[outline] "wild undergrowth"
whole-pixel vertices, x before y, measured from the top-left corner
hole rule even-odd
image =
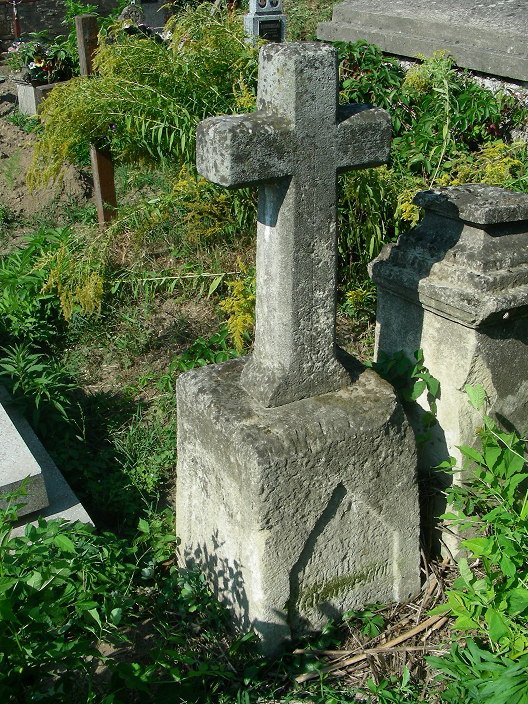
[[[478,435],[483,449],[466,448],[468,481],[449,490],[454,513],[445,518],[473,529],[457,582],[446,587],[447,601],[440,609],[454,619],[454,643],[437,643],[442,657],[430,656],[428,672],[408,661],[392,672],[382,654],[374,655],[362,687],[336,683],[325,671],[325,653],[343,647],[345,629],[354,647],[363,647],[390,626],[380,605],[347,616],[344,624],[330,623],[316,640],[306,642],[302,655],[289,652],[274,662],[259,657],[251,635],[227,633],[223,612],[207,590],[203,576],[176,568],[171,508],[176,458],[175,385],[179,372],[232,358],[249,349],[254,321],[256,190],[227,191],[200,178],[194,167],[194,130],[198,121],[212,114],[253,111],[256,91],[256,52],[243,42],[240,15],[219,12],[212,18],[207,6],[179,13],[171,22],[172,38],[164,43],[125,34],[113,26],[104,31],[95,77],[78,79],[52,93],[43,110],[35,161],[28,177],[31,187],[59,176],[64,160],[84,161],[88,141],[110,148],[118,168],[119,217],[103,231],[95,227],[95,211],[75,204],[42,218],[25,247],[0,259],[0,377],[97,523],[98,529],[42,522],[17,540],[10,535],[13,510],[0,513],[0,699],[10,701],[130,702],[156,700],[234,704],[293,699],[328,704],[351,702],[526,702],[527,654],[526,496],[523,439],[504,433],[486,415]],[[339,176],[339,320],[372,330],[376,294],[366,276],[366,264],[387,243],[414,225],[421,216],[411,197],[422,188],[479,181],[527,191],[527,145],[510,142],[510,130],[526,121],[526,109],[511,98],[482,89],[441,53],[421,61],[409,73],[373,46],[360,42],[339,46],[341,101],[361,101],[384,106],[393,117],[394,137],[389,165]],[[378,361],[378,371],[391,378],[408,404],[427,388],[431,406],[424,419],[424,435],[433,419],[437,389],[420,356],[412,363],[401,356]],[[297,3],[290,8],[290,38],[311,38],[320,7],[328,14],[331,3]],[[316,671],[315,684],[295,685],[295,676]],[[7,209],[1,219],[7,235],[12,222]],[[483,392],[468,389],[472,402],[480,404]]]
[[[88,140],[111,149],[115,162],[141,163],[143,169],[161,170],[170,184],[120,208],[119,217],[105,233],[93,239],[88,259],[104,261],[118,240],[139,248],[164,231],[166,239],[205,251],[218,246],[236,249],[240,242],[254,247],[257,191],[245,189],[227,191],[197,176],[194,165],[194,131],[198,121],[212,114],[252,111],[255,107],[257,52],[244,43],[241,15],[218,12],[212,17],[207,6],[178,13],[170,22],[171,39],[164,42],[127,35],[114,26],[102,34],[95,77],[77,79],[53,93],[40,115],[43,128],[27,180],[31,188],[58,176],[65,159],[73,160]],[[347,292],[364,289],[367,279],[366,264],[381,251],[381,247],[417,223],[421,213],[411,200],[417,191],[440,185],[481,182],[526,191],[528,154],[526,144],[508,142],[511,130],[527,121],[527,108],[508,95],[481,88],[467,72],[460,71],[452,59],[440,53],[422,59],[406,73],[395,59],[384,56],[378,48],[361,41],[351,44],[339,44],[341,101],[368,102],[388,109],[393,119],[394,135],[389,166],[344,174],[339,177],[339,248],[340,303],[345,304]],[[87,277],[83,251],[62,279],[65,301],[75,297],[77,271]],[[251,293],[242,308],[243,318],[231,312],[230,329],[237,334],[237,347],[251,327]],[[234,279],[225,270],[206,273],[226,274],[216,294],[228,294],[227,282],[245,278],[242,269]],[[178,277],[179,271],[165,272],[166,277]]]

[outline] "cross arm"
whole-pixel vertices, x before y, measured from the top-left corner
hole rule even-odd
[[[337,131],[338,139],[338,160],[337,171],[341,172],[356,168],[374,167],[385,163],[389,160],[392,132],[391,116],[383,109],[364,104],[354,103],[355,104],[339,105],[338,110],[338,127]]]
[[[198,172],[210,181],[229,188],[237,188],[282,178],[291,174],[292,163],[291,152],[290,126],[287,120],[257,112],[251,114],[208,118],[198,124],[196,136],[196,162]]]

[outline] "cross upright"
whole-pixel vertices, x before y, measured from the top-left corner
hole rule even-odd
[[[244,389],[264,407],[273,407],[336,390],[351,383],[350,377],[336,356],[337,173],[349,170],[377,166],[388,161],[391,139],[391,122],[387,111],[360,104],[338,105],[338,70],[337,51],[328,44],[300,42],[265,45],[260,51],[257,111],[251,114],[210,118],[198,124],[196,142],[198,172],[210,180],[231,189],[259,184],[257,239],[257,290],[255,344],[253,354],[245,365],[240,382]]]

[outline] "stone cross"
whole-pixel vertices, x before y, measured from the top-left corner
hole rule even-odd
[[[337,51],[328,44],[303,42],[265,45],[260,51],[257,111],[251,114],[208,118],[197,127],[197,166],[199,174],[230,189],[259,184],[257,243],[257,289],[255,347],[241,377],[242,387],[264,407],[273,407],[336,390],[350,384],[350,377],[336,356],[335,332],[336,312],[337,207],[337,172],[377,166],[388,161],[391,139],[391,122],[387,111],[360,104],[338,105],[338,74]]]

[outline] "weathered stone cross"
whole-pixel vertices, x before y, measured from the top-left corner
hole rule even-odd
[[[338,77],[337,52],[331,46],[319,43],[266,44],[260,51],[257,111],[252,114],[209,118],[197,126],[197,166],[199,173],[216,183],[232,189],[259,183],[257,246],[257,289],[255,347],[252,357],[245,366],[241,379],[242,387],[266,408],[337,390],[350,383],[350,377],[336,357],[335,332],[336,313],[337,173],[351,169],[377,166],[387,161],[391,142],[391,120],[384,110],[359,104],[338,105]]]

